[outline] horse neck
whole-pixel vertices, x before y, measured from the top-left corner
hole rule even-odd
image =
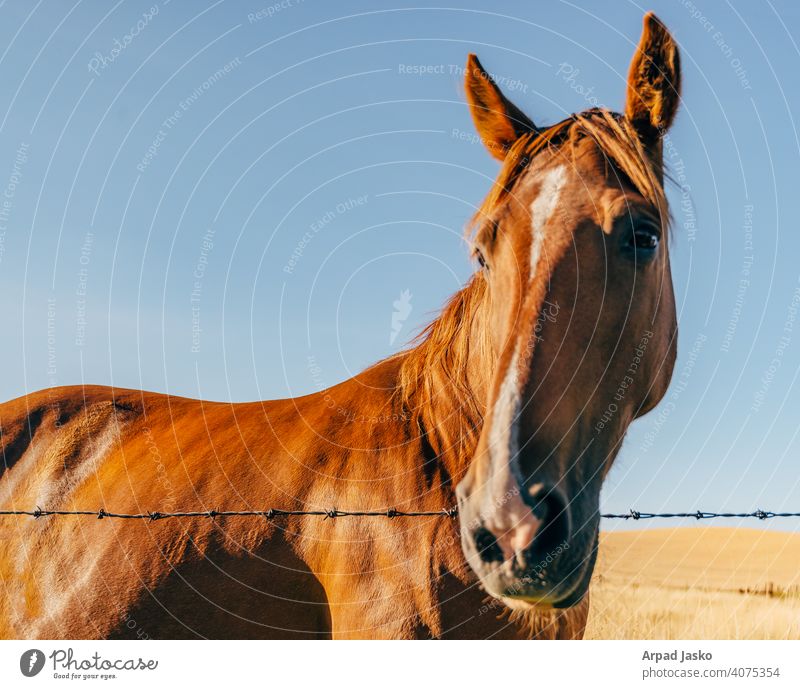
[[[427,443],[454,481],[460,480],[473,456],[482,427],[488,387],[494,367],[494,359],[483,316],[487,285],[481,276],[474,276],[467,285],[450,299],[439,318],[432,322],[419,337],[417,346],[403,354],[398,385],[404,405],[419,428],[423,441]]]

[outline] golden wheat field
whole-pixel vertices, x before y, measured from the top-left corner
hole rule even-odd
[[[697,527],[601,533],[601,545],[591,593],[591,608],[586,636],[590,639],[800,639],[800,534],[741,528]]]

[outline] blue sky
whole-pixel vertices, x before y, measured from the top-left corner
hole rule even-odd
[[[461,231],[497,173],[497,165],[475,140],[463,95],[461,69],[470,50],[507,86],[507,94],[537,122],[548,123],[598,102],[618,110],[623,105],[624,79],[645,10],[654,9],[675,34],[683,55],[685,101],[669,140],[675,232],[672,248],[680,327],[679,361],[669,397],[656,412],[634,424],[602,496],[604,510],[800,509],[798,410],[800,355],[798,236],[800,137],[797,128],[800,8],[793,2],[557,2],[465,2],[456,11],[421,2],[389,10],[376,2],[153,2],[4,2],[0,7],[0,151],[0,282],[9,326],[1,342],[0,398],[7,399],[54,384],[101,383],[211,399],[245,400],[303,394],[340,381],[401,347],[473,270]],[[392,323],[393,304],[408,289],[410,314],[402,324]]]

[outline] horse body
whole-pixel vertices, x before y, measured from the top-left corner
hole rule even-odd
[[[469,59],[465,85],[473,119],[490,152],[504,163],[497,181],[476,217],[473,244],[481,268],[410,348],[329,389],[294,399],[236,404],[214,403],[136,391],[84,386],[46,390],[0,405],[0,509],[101,510],[117,513],[295,510],[439,512],[458,503],[458,522],[443,515],[420,517],[223,516],[135,520],[65,516],[4,519],[0,527],[0,638],[203,637],[238,638],[456,637],[463,638],[581,638],[586,623],[589,586],[598,546],[600,488],[631,422],[657,405],[668,387],[675,359],[677,326],[668,252],[661,139],[677,112],[680,75],[677,46],[661,23],[650,14],[630,70],[625,115],[595,108],[541,130],[503,95],[473,55]],[[557,304],[561,314],[544,318],[544,304]]]
[[[0,547],[0,638],[188,638],[473,637],[528,637],[531,632],[528,621],[503,619],[500,606],[489,604],[463,558],[457,524],[449,518],[405,518],[236,517],[143,521],[52,516],[4,523]],[[5,468],[0,483],[2,510],[35,504],[52,511],[104,506],[122,513],[185,511],[344,508],[436,511],[455,502],[448,470],[433,461],[420,435],[401,441],[375,418],[376,410],[402,417],[391,392],[402,360],[390,360],[339,386],[305,397],[267,402],[225,404],[101,387],[71,387],[46,390],[0,405]],[[560,620],[545,633],[558,634]]]

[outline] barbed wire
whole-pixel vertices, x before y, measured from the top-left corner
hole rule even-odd
[[[51,516],[92,516],[98,519],[121,519],[154,521],[173,518],[260,517],[269,520],[285,516],[320,516],[327,520],[342,517],[382,517],[386,518],[443,517],[454,519],[458,516],[458,507],[443,508],[437,511],[402,511],[394,508],[378,511],[352,511],[333,508],[326,510],[287,510],[279,509],[257,510],[222,510],[216,509],[201,511],[123,513],[110,512],[102,508],[98,510],[48,510],[37,507],[33,510],[0,510],[0,516],[30,516],[36,519]],[[758,509],[752,512],[711,512],[705,511],[662,513],[643,512],[631,509],[628,513],[604,513],[599,516],[605,519],[637,520],[678,518],[692,518],[698,520],[720,518],[757,518],[761,520],[776,518],[800,518],[800,512],[777,512]]]
[[[321,516],[326,519],[345,517],[380,517],[391,518],[418,517],[445,517],[456,519],[459,510],[455,507],[434,511],[403,511],[392,508],[380,511],[352,511],[333,508],[326,510],[287,510],[279,509],[257,510],[220,510],[169,512],[119,513],[107,511],[103,508],[94,511],[86,510],[47,510],[38,507],[34,510],[0,510],[0,516],[31,516],[37,519],[49,516],[93,516],[99,519],[125,519],[153,521],[172,518],[208,518],[215,519],[219,517],[260,517],[269,520],[283,516]]]
[[[742,512],[738,513],[728,512],[711,512],[703,511],[687,512],[665,513],[653,513],[641,512],[631,509],[628,513],[616,514],[601,514],[601,518],[612,519],[635,520],[659,518],[693,518],[697,520],[719,518],[757,518],[761,520],[786,517],[800,517],[800,512],[780,512],[766,511],[759,509],[753,512]]]

